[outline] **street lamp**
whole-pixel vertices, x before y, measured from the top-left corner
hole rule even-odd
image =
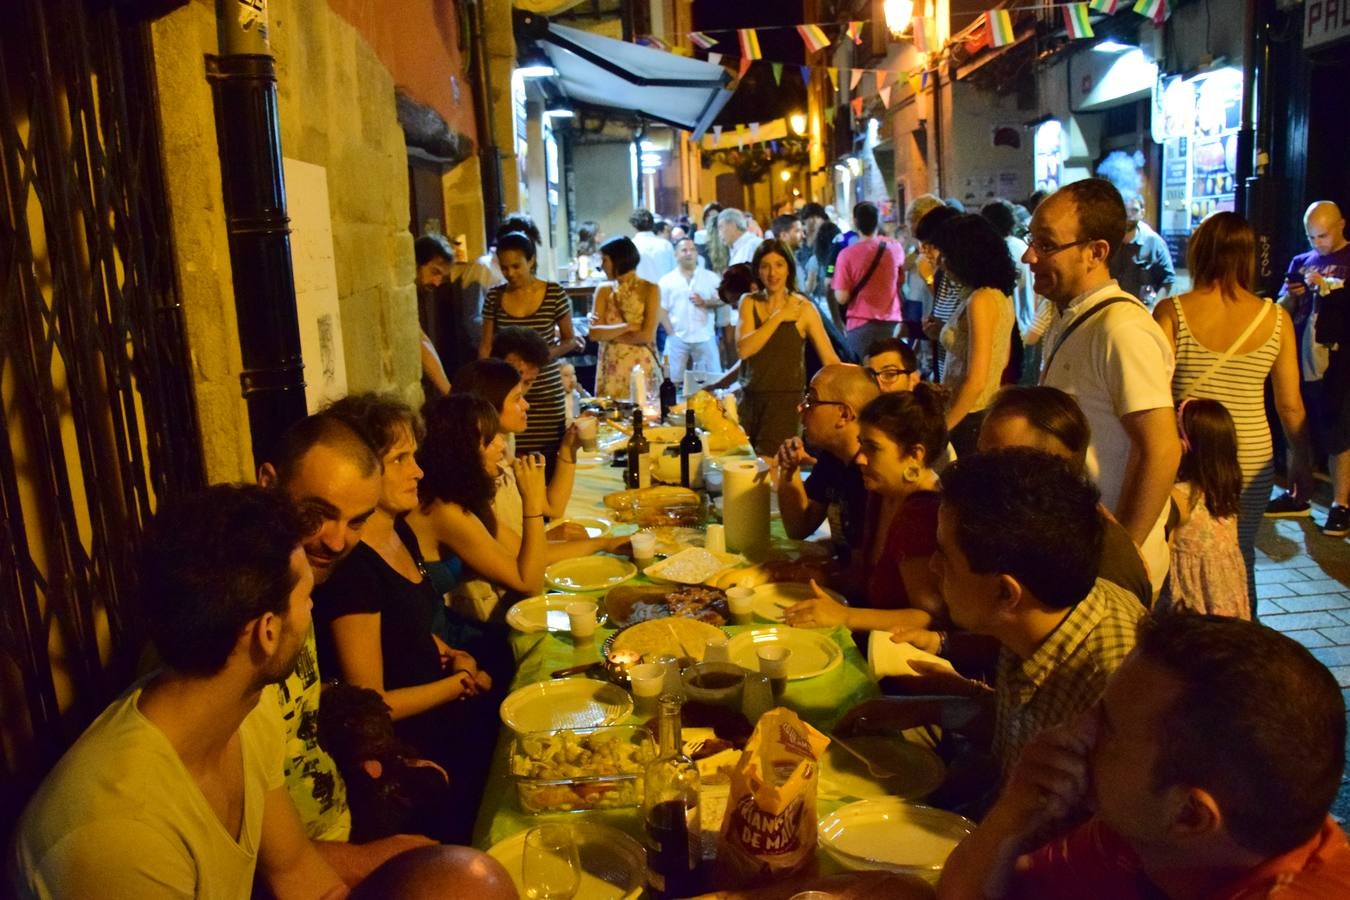
[[[791,171],[787,169],[780,170],[780,179],[785,182],[792,180],[792,175]]]
[[[892,34],[898,36],[910,27],[913,16],[914,6],[913,0],[884,0],[883,8],[885,21],[888,29]]]
[[[799,136],[805,135],[807,123],[806,117],[803,113],[797,112],[789,115],[789,124],[793,132]]]

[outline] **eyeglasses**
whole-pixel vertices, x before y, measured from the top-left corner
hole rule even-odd
[[[891,383],[902,377],[913,373],[915,370],[909,369],[905,369],[892,366],[878,370],[870,368],[865,369],[866,374],[881,383]]]
[[[1038,239],[1028,240],[1028,248],[1034,252],[1038,258],[1046,258],[1072,247],[1091,243],[1093,239],[1084,239],[1058,244],[1049,244]]]
[[[809,389],[803,396],[798,405],[798,409],[803,412],[807,411],[814,407],[829,405],[836,405],[845,406],[849,405],[841,401],[832,401],[824,400],[811,394]]]

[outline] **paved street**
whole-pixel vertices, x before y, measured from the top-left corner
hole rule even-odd
[[[1326,507],[1315,504],[1312,519],[1265,520],[1257,541],[1256,577],[1258,598],[1257,608],[1261,621],[1300,641],[1334,673],[1350,706],[1350,540],[1321,536],[1316,524],[1325,519]],[[1343,776],[1341,792],[1332,811],[1343,820],[1350,819],[1350,785]]]

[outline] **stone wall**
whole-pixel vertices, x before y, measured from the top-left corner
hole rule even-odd
[[[417,318],[405,148],[397,119],[392,78],[354,28],[323,3],[310,0],[271,0],[271,39],[277,62],[283,155],[326,168],[348,388],[391,391],[416,404],[421,400]],[[240,358],[210,89],[205,77],[203,57],[218,50],[215,10],[211,0],[195,0],[153,24],[165,166],[177,261],[193,363],[208,477],[212,480],[251,480],[253,472],[247,415],[239,387]]]

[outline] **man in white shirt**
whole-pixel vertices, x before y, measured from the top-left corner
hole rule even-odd
[[[1168,500],[1181,454],[1171,390],[1175,359],[1168,341],[1140,300],[1123,292],[1110,274],[1109,261],[1125,236],[1125,207],[1117,190],[1106,180],[1092,178],[1066,185],[1046,199],[1033,214],[1024,262],[1030,264],[1036,292],[1053,302],[1057,314],[1046,338],[1041,383],[1062,389],[1076,399],[1091,424],[1092,439],[1086,465],[1101,490],[1103,501],[1139,545],[1156,592],[1166,575],[1169,556],[1163,532]]]
[[[715,309],[722,305],[718,297],[719,278],[708,269],[700,267],[698,250],[692,238],[684,238],[675,246],[677,268],[660,279],[659,285],[662,324],[668,335],[665,350],[670,379],[681,389],[686,368],[700,372],[721,373],[720,359],[715,337]]]
[[[740,209],[728,208],[718,213],[717,220],[718,233],[723,242],[729,249],[728,266],[740,263],[751,263],[755,252],[763,239],[748,231],[748,222],[745,214]]]
[[[669,240],[655,233],[656,224],[653,214],[645,209],[635,209],[628,219],[635,231],[632,241],[638,249],[640,258],[636,270],[639,277],[654,284],[658,283],[661,278],[675,268],[674,250]]]

